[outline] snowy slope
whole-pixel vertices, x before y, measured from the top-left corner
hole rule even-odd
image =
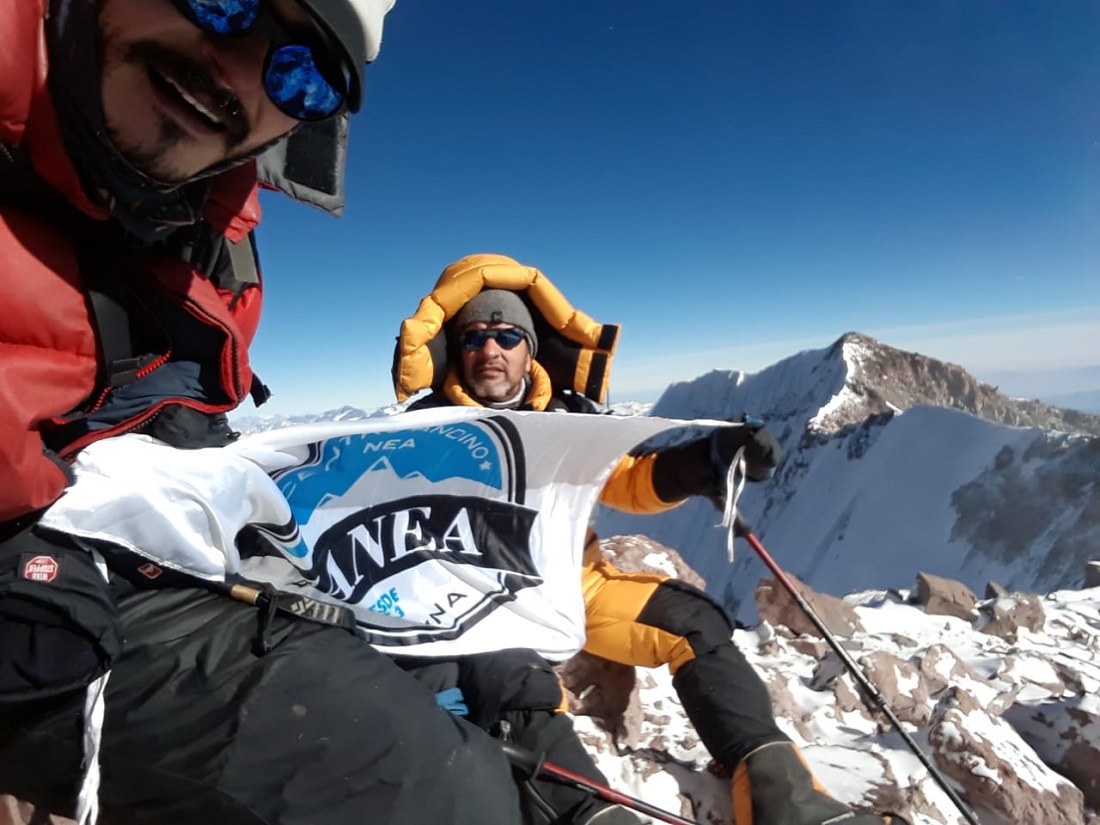
[[[1047,590],[1080,584],[1084,564],[1100,547],[1100,438],[1034,426],[1014,427],[999,420],[1068,424],[1057,412],[1026,402],[1021,408],[989,388],[984,400],[961,368],[910,370],[901,376],[888,370],[899,353],[861,336],[846,336],[830,349],[800,353],[754,375],[716,372],[669,388],[650,413],[675,418],[735,418],[745,411],[762,416],[789,452],[775,480],[746,488],[741,509],[778,562],[819,590],[839,594],[867,588],[907,588],[921,570],[960,580],[980,592],[990,579],[1011,588]],[[711,504],[695,499],[666,514],[648,517],[602,511],[596,526],[601,535],[644,533],[674,548],[708,581],[710,590],[746,621],[754,620],[750,592],[765,569],[744,546],[734,564],[728,565],[725,536]],[[1000,421],[953,408],[969,406]],[[926,406],[928,400],[951,406]]]

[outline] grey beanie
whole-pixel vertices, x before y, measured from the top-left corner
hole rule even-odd
[[[531,314],[523,300],[513,291],[501,289],[486,289],[475,296],[463,306],[454,319],[454,332],[459,335],[470,324],[480,322],[490,324],[509,323],[524,333],[527,339],[531,357],[536,356],[538,343]]]

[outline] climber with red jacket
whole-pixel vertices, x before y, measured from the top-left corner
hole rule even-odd
[[[252,232],[260,217],[257,189],[265,185],[336,213],[341,208],[348,119],[362,104],[364,66],[376,57],[391,0],[0,0],[5,46],[0,61],[0,409],[0,791],[85,822],[228,823],[514,823],[519,806],[506,759],[487,735],[438,708],[434,695],[319,610],[308,620],[287,614],[273,594],[249,589],[248,604],[228,598],[229,588],[179,575],[130,553],[47,532],[36,520],[70,483],[69,461],[85,444],[124,432],[144,434],[182,449],[223,446],[234,438],[224,415],[250,394],[260,403],[267,393],[250,368],[248,349],[260,319],[261,281]],[[338,662],[339,681],[318,679]]]
[[[825,793],[809,771],[797,749],[776,725],[765,685],[732,641],[733,625],[723,609],[701,590],[665,575],[623,573],[601,556],[596,536],[590,533],[581,578],[586,606],[586,651],[622,664],[655,667],[668,664],[682,705],[714,759],[733,773],[733,802],[737,825],[820,825],[837,822],[865,825],[902,820],[857,813]],[[432,391],[412,401],[407,410],[453,405],[541,411],[597,412],[605,394],[619,328],[600,324],[572,307],[541,272],[503,255],[471,255],[448,266],[413,315],[402,323],[392,371],[398,400],[403,401],[425,388]],[[711,434],[671,446],[640,450],[623,458],[613,470],[599,500],[627,512],[650,513],[671,509],[695,494],[722,503],[730,463],[742,459],[748,481],[768,479],[784,455],[781,446],[761,423],[715,428]]]

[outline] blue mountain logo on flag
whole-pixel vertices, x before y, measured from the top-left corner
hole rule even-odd
[[[479,421],[461,421],[418,428],[352,434],[314,443],[309,446],[309,456],[303,464],[273,475],[290,506],[297,524],[308,523],[316,510],[346,495],[354,485],[366,476],[379,473],[405,480],[424,479],[427,486],[450,479],[463,479],[501,491],[504,483],[500,445],[492,429]],[[283,544],[287,553],[301,559],[308,554],[308,547],[297,535],[293,544]]]
[[[464,422],[460,424],[435,426],[431,428],[347,435],[311,445],[311,455],[305,464],[279,474],[277,480],[280,489],[296,509],[314,510],[328,499],[345,494],[365,473],[387,470],[402,479],[422,477],[432,483],[451,478],[464,478],[501,490],[502,482],[498,447],[487,430],[475,423]]]

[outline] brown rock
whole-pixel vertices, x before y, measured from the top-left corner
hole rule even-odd
[[[917,667],[905,660],[884,651],[876,651],[861,658],[858,663],[870,682],[879,690],[887,705],[901,721],[920,726],[926,725],[931,718],[933,707],[927,682]]]
[[[885,811],[895,812],[900,815],[907,814],[911,817],[914,809],[914,800],[908,789],[902,789],[889,761],[880,754],[872,753],[872,757],[879,764],[883,781],[874,783],[864,794],[861,801],[866,803],[867,807],[866,812]]]
[[[857,344],[864,354],[847,378],[847,389],[860,399],[859,403],[845,403],[817,427],[832,433],[846,424],[859,424],[871,414],[906,410],[918,404],[961,409],[983,418],[1012,426],[1036,426],[1068,432],[1100,433],[1100,416],[1051,406],[1038,401],[1011,398],[999,392],[995,387],[975,379],[960,366],[885,345],[865,334],[849,331],[832,344],[830,354],[840,353],[846,345]]]
[[[629,536],[613,536],[600,541],[601,552],[616,568],[627,573],[652,573],[668,575],[669,571],[666,565],[655,564],[646,558],[663,556],[675,571],[675,578],[705,590],[706,582],[682,558],[677,551],[642,535]]]
[[[1093,808],[1100,809],[1100,747],[1097,743],[1077,740],[1071,744],[1061,762],[1055,766],[1058,772],[1074,783],[1083,792],[1086,804]]]
[[[785,626],[795,633],[817,636],[822,635],[791,595],[776,578],[765,578],[759,582],[754,592],[759,618],[775,626]],[[838,636],[849,636],[864,630],[853,607],[842,600],[826,594],[817,593],[792,575],[787,574],[795,588],[816,613],[829,631]]]
[[[622,718],[628,707],[636,682],[635,669],[582,651],[558,667],[557,671],[568,693],[569,709],[573,714],[593,717],[606,729],[612,732],[619,731]]]
[[[916,657],[916,666],[926,682],[930,695],[934,696],[961,677],[982,681],[984,677],[971,668],[948,647],[940,643],[929,647],[921,654]]]
[[[918,574],[916,582],[916,598],[918,603],[924,606],[927,614],[953,616],[969,621],[975,618],[976,595],[961,582],[922,572]]]
[[[1016,704],[1005,712],[1005,718],[1034,750],[1043,761],[1071,781],[1083,792],[1086,804],[1100,810],[1100,709],[1092,696],[1082,695],[1070,698],[1053,698],[1037,704]]]
[[[802,654],[820,661],[832,650],[826,641],[801,637],[796,637],[790,641],[790,645],[793,649]]]
[[[852,713],[858,713],[868,719],[873,719],[872,714],[867,705],[867,701],[862,696],[853,678],[849,675],[844,678],[837,679],[833,684],[833,690],[836,697],[836,707],[845,712]]]
[[[989,617],[986,623],[979,628],[984,633],[997,636],[1013,643],[1017,641],[1019,628],[1025,628],[1032,632],[1039,632],[1045,624],[1045,616],[1040,599],[1036,594],[1020,593],[1002,597],[982,606],[981,612]]]
[[[613,728],[609,723],[608,729],[612,734],[617,747],[624,746],[633,749],[643,746],[645,739],[643,735],[643,724],[646,718],[646,713],[641,701],[639,692],[636,688],[629,694],[627,706],[619,720],[608,720],[617,723]]]
[[[934,800],[929,798],[920,784],[909,784],[904,786],[896,785],[893,790],[901,795],[903,801],[899,804],[892,804],[889,798],[879,802],[878,794],[872,799],[874,811],[894,811],[907,817],[908,822],[917,822],[917,815],[923,816],[930,823],[941,823],[945,821],[941,807],[943,803],[939,800]],[[956,819],[947,819],[949,823],[963,825],[964,821],[961,817]]]
[[[1019,737],[1007,722],[985,710],[978,699],[954,686],[936,708],[928,734],[928,742],[934,760],[942,771],[961,786],[963,795],[972,807],[989,810],[1006,822],[1039,823],[1046,825],[1080,825],[1084,818],[1084,800],[1080,790],[1042,763],[1031,748]]]

